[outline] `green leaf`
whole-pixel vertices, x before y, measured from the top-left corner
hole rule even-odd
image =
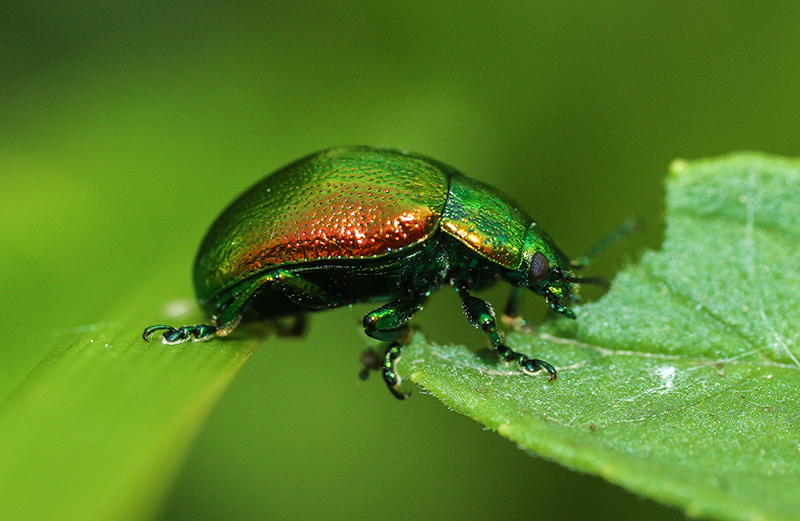
[[[142,519],[153,517],[195,434],[214,403],[260,340],[256,330],[232,340],[168,346],[157,341],[143,342],[140,330],[155,319],[192,322],[203,318],[197,313],[179,317],[157,316],[153,295],[163,294],[168,283],[152,280],[143,291],[106,315],[107,322],[65,333],[58,340],[70,340],[39,364],[0,406],[0,518],[18,520],[62,519],[71,520]]]
[[[800,162],[760,155],[742,154],[711,160],[673,163],[668,185],[667,227],[662,251],[646,253],[638,264],[628,267],[616,277],[608,294],[598,302],[580,307],[577,320],[555,319],[532,333],[510,333],[506,340],[513,349],[548,360],[559,368],[559,380],[525,376],[515,368],[457,346],[426,345],[419,337],[405,351],[398,369],[449,406],[518,443],[522,447],[577,470],[592,473],[661,502],[682,507],[689,515],[729,519],[797,519],[800,512],[800,348]]]

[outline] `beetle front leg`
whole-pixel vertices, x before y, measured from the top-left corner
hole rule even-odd
[[[556,379],[558,373],[551,364],[539,359],[532,359],[521,353],[514,351],[503,343],[502,334],[497,330],[495,315],[491,305],[486,301],[470,295],[466,283],[457,281],[452,284],[462,300],[462,307],[467,318],[473,326],[482,331],[487,335],[492,345],[496,349],[503,360],[509,362],[514,361],[525,373],[533,373],[545,369],[550,375],[550,381]]]
[[[402,380],[396,369],[396,361],[402,353],[402,346],[409,341],[412,330],[408,323],[415,313],[421,309],[424,301],[420,300],[409,300],[395,301],[367,314],[364,318],[363,323],[366,334],[371,337],[376,339],[390,342],[386,350],[381,367],[384,380],[394,396],[402,400],[408,398],[409,394],[399,392],[398,387]],[[363,380],[368,374],[368,370],[378,368],[365,363],[365,370],[361,374]],[[362,361],[369,357],[362,356]]]

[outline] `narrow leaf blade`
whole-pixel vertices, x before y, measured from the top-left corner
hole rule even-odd
[[[30,373],[10,397],[0,405],[0,502],[3,506],[3,518],[19,520],[57,519],[68,520],[143,519],[153,517],[197,430],[224,389],[261,339],[258,335],[240,335],[240,339],[168,346],[156,340],[146,344],[141,337],[141,327],[152,314],[140,305],[145,299],[108,314],[108,326],[81,335],[70,345],[57,350]],[[146,288],[153,295],[156,288]]]

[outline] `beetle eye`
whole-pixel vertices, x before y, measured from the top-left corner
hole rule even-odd
[[[533,256],[530,268],[530,278],[532,282],[538,281],[546,276],[550,268],[549,262],[543,253],[538,250]]]

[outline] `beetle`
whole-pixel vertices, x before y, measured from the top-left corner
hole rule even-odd
[[[515,316],[522,287],[542,296],[555,314],[576,318],[567,304],[575,295],[577,283],[599,283],[599,279],[574,277],[572,271],[586,261],[571,262],[548,235],[508,195],[449,166],[425,156],[395,149],[352,146],[324,150],[299,159],[266,177],[236,199],[212,225],[200,247],[194,264],[193,279],[198,301],[213,323],[178,327],[155,325],[144,329],[143,339],[162,331],[163,343],[172,344],[227,336],[245,316],[266,320],[292,316],[301,321],[305,313],[366,302],[389,302],[365,315],[362,326],[369,337],[388,342],[383,360],[370,368],[381,369],[389,390],[401,400],[409,396],[397,389],[401,381],[394,365],[411,333],[409,321],[435,289],[449,283],[459,296],[468,322],[485,333],[502,360],[516,363],[526,374],[546,370],[554,381],[558,372],[548,362],[519,353],[505,345],[491,304],[471,294],[502,279],[515,287],[505,314]]]

